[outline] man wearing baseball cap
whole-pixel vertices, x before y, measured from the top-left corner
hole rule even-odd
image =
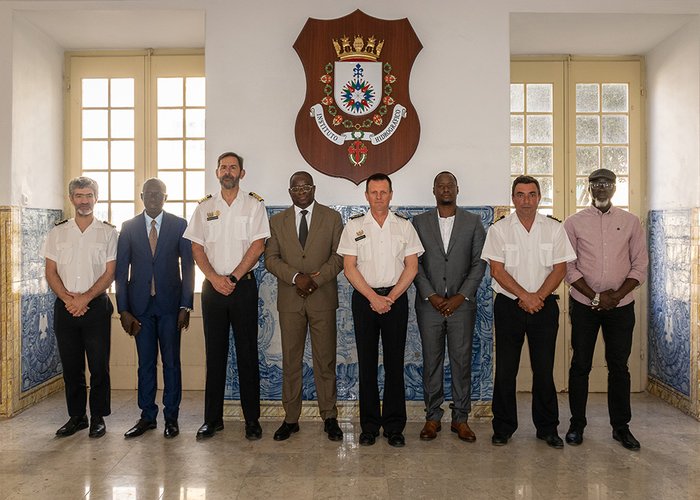
[[[567,264],[566,282],[570,284],[570,315],[572,326],[572,358],[569,374],[569,401],[571,414],[570,427],[566,435],[566,442],[571,445],[581,445],[586,424],[586,407],[589,377],[598,333],[601,328],[605,346],[605,356],[608,369],[608,406],[613,438],[629,450],[639,450],[640,444],[628,429],[631,416],[628,360],[631,350],[635,319],[633,290],[643,282],[647,274],[648,258],[645,234],[638,217],[612,205],[612,199],[616,189],[616,174],[606,169],[597,169],[589,175],[590,206],[567,218],[564,227],[577,256],[576,260]]]

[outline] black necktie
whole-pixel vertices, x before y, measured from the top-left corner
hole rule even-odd
[[[308,212],[307,210],[301,210],[301,216],[302,216],[299,228],[299,240],[303,249],[305,246],[306,241],[308,234],[308,225],[307,221],[306,216]]]

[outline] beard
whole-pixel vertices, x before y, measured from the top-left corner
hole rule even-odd
[[[226,189],[232,189],[238,186],[238,184],[239,178],[228,175],[224,175],[219,179],[220,185]]]
[[[593,198],[593,206],[600,209],[605,208],[609,206],[611,202],[611,198],[605,199],[601,199]]]
[[[76,212],[81,216],[87,216],[92,215],[94,210],[93,207],[80,207],[76,209]]]

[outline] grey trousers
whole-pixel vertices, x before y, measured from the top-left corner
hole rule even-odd
[[[421,301],[416,304],[417,320],[422,341],[424,398],[426,407],[426,420],[441,420],[444,412],[441,406],[444,401],[444,368],[445,346],[447,345],[451,372],[453,404],[451,405],[453,422],[466,422],[471,406],[471,379],[472,339],[476,315],[476,305],[472,302],[464,302],[450,317],[446,318],[439,314],[428,301]]]

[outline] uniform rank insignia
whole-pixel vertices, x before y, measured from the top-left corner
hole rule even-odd
[[[64,219],[60,221],[54,223],[55,226],[58,226],[63,224],[69,221],[67,220],[69,219]]]
[[[212,194],[207,194],[207,195],[199,200],[198,199],[198,203],[201,203],[211,198],[212,198]]]
[[[366,214],[364,213],[360,213],[353,215],[348,218],[350,219],[354,219],[362,217]]]
[[[507,216],[503,215],[502,216],[497,219],[498,220],[493,221],[490,225],[492,225],[496,223],[497,222],[498,222],[506,217]]]
[[[116,226],[110,222],[108,221],[103,221],[104,224],[113,228],[116,228]]]
[[[408,216],[405,214],[397,212],[395,212],[395,216],[396,216],[402,219],[406,220],[410,220]]]
[[[265,201],[264,200],[261,196],[254,192],[249,192],[249,196],[250,196],[256,199],[257,201],[261,202]]]
[[[366,235],[363,230],[360,230],[356,232],[356,236],[355,240],[356,242],[366,238]]]
[[[208,212],[207,213],[206,221],[210,221],[219,219],[220,213],[219,209],[214,211]]]
[[[547,215],[547,217],[551,219],[560,223],[562,222],[561,220],[551,215]]]

